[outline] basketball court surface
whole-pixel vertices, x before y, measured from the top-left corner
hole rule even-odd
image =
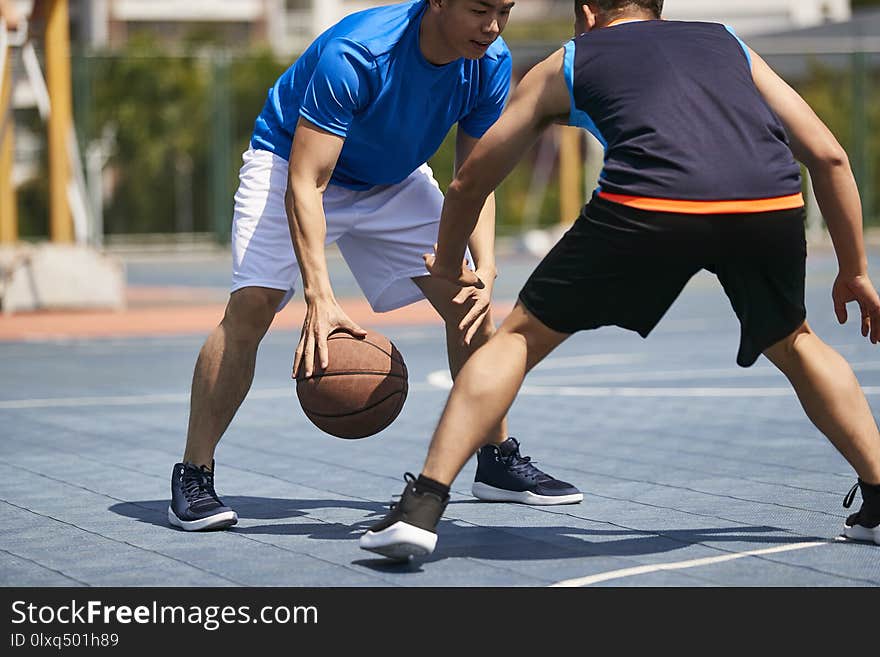
[[[379,436],[349,442],[320,433],[302,414],[289,376],[303,307],[296,303],[282,314],[261,347],[253,389],[218,448],[217,491],[241,516],[237,527],[225,532],[185,533],[166,524],[170,473],[183,450],[192,367],[205,336],[220,317],[228,276],[227,258],[179,259],[168,257],[128,261],[129,311],[0,317],[0,584],[7,586],[251,586],[384,587],[388,586],[525,587],[564,586],[875,586],[880,584],[880,546],[839,540],[847,510],[840,506],[856,475],[807,419],[786,380],[764,358],[747,371],[734,365],[739,328],[722,290],[709,274],[694,279],[648,341],[616,328],[575,335],[530,375],[510,414],[510,429],[539,467],[582,488],[586,496],[582,504],[554,507],[480,503],[469,494],[475,463],[471,462],[454,483],[452,499],[440,524],[438,548],[427,560],[397,566],[358,549],[357,539],[402,489],[404,471],[418,472],[448,392],[443,329],[424,305],[379,317],[368,312],[343,264],[333,259],[332,273],[338,296],[356,320],[387,335],[403,353],[410,375],[410,393],[399,419]],[[809,260],[807,314],[815,331],[850,361],[875,411],[880,408],[880,349],[861,337],[854,305],[848,325],[838,326],[833,315],[829,291],[836,269],[830,250],[813,248]],[[496,298],[503,318],[536,259],[512,254],[500,260]],[[880,253],[874,248],[871,271],[880,279]]]

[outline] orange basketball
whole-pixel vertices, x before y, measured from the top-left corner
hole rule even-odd
[[[367,337],[361,339],[344,332],[333,333],[328,339],[329,365],[326,370],[313,372],[310,377],[298,377],[296,387],[298,399],[307,417],[321,430],[334,436],[347,439],[363,438],[376,434],[390,425],[402,410],[408,391],[408,372],[402,356],[395,346],[383,335],[369,330]]]

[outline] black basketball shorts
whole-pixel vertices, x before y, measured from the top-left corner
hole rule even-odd
[[[645,338],[668,310],[690,278],[704,268],[717,276],[741,324],[741,334],[737,363],[745,368],[753,364],[764,350],[795,331],[804,321],[806,316],[804,296],[806,249],[803,208],[748,214],[695,215],[638,210],[594,196],[575,223],[535,269],[520,293],[519,300],[529,312],[552,330],[568,333],[614,325],[635,331]]]

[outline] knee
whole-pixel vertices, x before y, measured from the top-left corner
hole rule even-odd
[[[504,340],[514,348],[522,351],[526,356],[526,366],[529,371],[548,355],[560,344],[567,339],[570,335],[555,331],[546,326],[519,303],[518,302],[496,333],[497,339]]]
[[[227,305],[222,323],[235,339],[246,341],[260,340],[267,331],[273,320],[278,306],[284,294],[282,291],[265,288],[250,287],[238,290],[231,295]]]
[[[468,309],[467,304],[458,305],[451,300],[445,301],[441,303],[435,301],[431,303],[447,327],[451,329],[457,327],[466,314]]]
[[[772,362],[778,366],[799,362],[805,357],[818,338],[812,331],[805,321],[803,324],[790,334],[764,351],[764,355]]]

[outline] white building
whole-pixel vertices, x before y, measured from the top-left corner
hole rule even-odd
[[[679,20],[707,20],[724,23],[732,26],[742,37],[764,33],[781,32],[815,26],[830,22],[848,21],[851,16],[850,0],[733,0],[729,2],[720,2],[708,0],[665,0],[665,18]]]

